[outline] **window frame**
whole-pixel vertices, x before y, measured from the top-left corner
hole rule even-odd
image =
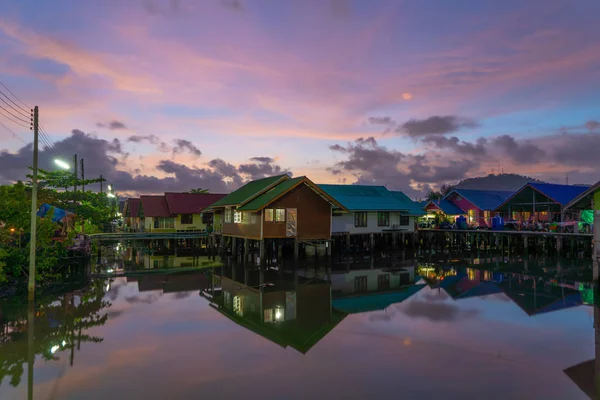
[[[378,227],[389,227],[390,225],[390,212],[378,212],[377,215],[377,221]]]
[[[368,226],[368,212],[355,212],[354,219],[354,226],[357,228],[363,228]],[[364,222],[363,220],[362,216],[363,218],[364,216]]]
[[[194,223],[194,214],[180,214],[180,224],[183,225],[190,225]],[[186,220],[184,222],[184,218],[185,216]],[[189,222],[187,222],[188,220],[189,217]]]
[[[410,216],[406,215],[404,215],[400,214],[400,218],[399,223],[400,226],[410,226]],[[403,221],[407,222],[405,223],[407,224],[403,224]]]
[[[224,223],[232,223],[232,219],[233,213],[232,215],[232,210],[230,207],[226,207],[224,211]]]
[[[275,222],[274,219],[274,215],[275,213],[273,208],[269,208],[264,210],[264,221],[267,222]],[[266,217],[270,216],[269,217],[269,218]]]
[[[282,223],[286,221],[286,209],[281,208],[277,208],[276,210],[275,208],[274,222],[277,222]]]
[[[239,224],[243,223],[244,219],[244,212],[235,210],[233,214],[233,223],[238,224]]]

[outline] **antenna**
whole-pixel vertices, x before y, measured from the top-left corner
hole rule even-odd
[[[568,179],[568,171],[566,174],[566,185],[568,185],[569,184]]]

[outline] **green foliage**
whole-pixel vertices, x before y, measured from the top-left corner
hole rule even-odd
[[[209,193],[209,189],[197,188],[196,189],[192,189],[188,192],[190,193],[201,194],[205,194]]]

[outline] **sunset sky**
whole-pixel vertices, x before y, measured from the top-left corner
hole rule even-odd
[[[28,106],[39,105],[41,122],[56,150],[40,152],[41,167],[50,168],[56,154],[69,160],[75,152],[86,160],[87,176],[104,175],[122,193],[152,193],[203,187],[219,193],[231,190],[249,179],[288,171],[295,175],[307,175],[317,183],[353,182],[383,184],[415,197],[428,188],[495,171],[521,173],[552,182],[564,183],[567,172],[571,183],[593,183],[600,180],[600,0],[462,0],[458,1],[410,0],[134,0],[78,1],[0,0],[0,81]],[[0,125],[0,183],[23,179],[31,162],[31,132],[6,118],[7,112],[0,108],[0,121],[19,136]]]

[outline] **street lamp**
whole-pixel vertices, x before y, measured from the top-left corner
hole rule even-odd
[[[111,192],[112,190],[112,185],[109,184],[108,187],[108,191]]]
[[[59,159],[55,159],[54,161],[56,165],[57,165],[63,169],[68,170],[70,169],[70,165],[64,161]]]
[[[111,198],[115,198],[116,197],[113,193],[109,193],[108,192],[107,197]]]

